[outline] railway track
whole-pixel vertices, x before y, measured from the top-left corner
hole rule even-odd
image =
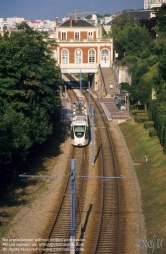
[[[63,181],[61,195],[59,196],[58,207],[55,211],[54,215],[51,217],[43,238],[47,240],[43,247],[42,254],[47,253],[69,253],[70,243],[69,238],[70,240],[71,216],[71,202],[70,169],[70,161],[66,172],[66,176]],[[81,234],[81,221],[83,209],[84,197],[85,190],[86,186],[86,182],[84,180],[81,176],[87,174],[88,164],[88,156],[86,147],[83,148],[73,147],[72,158],[76,160],[76,177],[77,181],[76,188],[76,232],[77,235]],[[70,96],[71,100],[74,101],[77,99],[74,93],[71,93]]]
[[[108,179],[101,182],[101,190],[102,188],[101,195],[101,203],[100,218],[98,227],[96,241],[95,239],[95,244],[93,253],[118,253],[119,238],[120,232],[120,199],[119,184],[117,179],[108,180]],[[108,125],[105,117],[101,109],[98,104],[95,108],[96,117],[95,117],[99,140],[101,156],[101,162],[102,174],[104,177],[113,176],[117,176],[118,174],[116,166],[116,162],[114,154],[113,145],[111,139]]]
[[[112,180],[100,181],[100,192],[98,198],[97,203],[94,207],[92,214],[93,214],[93,220],[91,233],[90,240],[89,238],[85,247],[85,253],[118,253],[119,240],[120,234],[120,199],[119,184],[117,179]],[[97,154],[100,155],[100,165],[97,173],[101,176],[117,176],[118,174],[116,166],[116,162],[108,125],[105,117],[103,112],[101,108],[97,103],[93,104],[95,107],[96,122],[97,134],[98,139],[97,142],[98,150]],[[83,94],[87,97],[86,93]]]
[[[118,179],[115,178],[110,180],[101,181],[100,186],[100,200],[98,200],[96,208],[96,212],[94,212],[93,219],[96,223],[93,225],[91,235],[94,235],[90,241],[87,241],[91,243],[86,247],[86,252],[91,253],[108,253],[119,253],[119,250],[123,250],[123,246],[119,247],[120,237],[121,237],[120,226],[120,220],[121,222],[120,213],[120,187]],[[98,152],[100,155],[100,164],[99,175],[106,177],[111,176],[115,177],[118,176],[118,173],[112,140],[111,137],[107,120],[105,115],[102,109],[99,104],[93,98],[93,104],[95,108],[95,122],[97,130],[98,144]],[[83,92],[87,100],[88,96],[87,93]]]
[[[42,253],[68,253],[67,250],[69,247],[70,230],[71,226],[71,197],[70,174],[70,170],[68,170],[68,174],[64,180],[63,188],[59,202],[58,208],[50,219],[45,234],[44,239],[48,239],[43,249]],[[79,224],[82,216],[81,203],[82,198],[83,200],[83,188],[84,182],[82,177],[81,176],[83,173],[84,175],[86,171],[85,166],[86,165],[85,160],[86,155],[85,154],[86,150],[85,148],[81,149],[77,148],[78,149],[74,149],[72,158],[73,157],[76,161],[76,176],[77,180],[76,193],[76,227],[79,228]],[[62,251],[65,250],[65,252]],[[80,150],[82,151],[77,151]]]
[[[72,158],[76,159],[76,205],[77,209],[76,216],[76,239],[80,239],[78,250],[76,250],[75,254],[85,253],[92,254],[105,253],[109,254],[122,253],[118,251],[123,247],[119,248],[120,236],[121,236],[120,229],[120,195],[119,180],[115,179],[101,181],[103,180],[96,178],[95,180],[98,186],[96,202],[94,205],[89,204],[88,211],[86,211],[88,220],[85,217],[85,206],[86,200],[85,193],[87,196],[87,181],[80,176],[89,174],[89,161],[87,153],[87,148],[83,148],[73,147],[73,154]],[[70,245],[69,239],[70,237],[70,222],[71,224],[70,215],[71,208],[70,193],[70,173],[68,169],[66,180],[63,188],[62,195],[59,202],[59,209],[55,211],[55,215],[50,221],[45,236],[48,240],[42,253],[70,253],[68,249]],[[108,124],[103,112],[99,104],[94,99],[92,104],[95,108],[95,133],[96,131],[95,143],[98,148],[96,159],[99,165],[97,171],[98,176],[102,176],[106,177],[111,176],[117,176],[118,174],[116,166],[116,162]],[[72,90],[68,92],[72,102],[77,99]],[[79,249],[84,239],[85,240],[83,248],[84,250],[82,253]],[[87,92],[83,92],[86,98],[88,97]],[[90,220],[89,214],[91,214],[91,218]],[[57,239],[55,244],[54,239]],[[90,233],[85,233],[89,231]]]

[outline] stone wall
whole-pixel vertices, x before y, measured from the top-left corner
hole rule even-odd
[[[131,74],[128,73],[128,66],[122,66],[115,64],[113,64],[112,68],[113,68],[116,79],[117,84],[121,84],[119,83],[124,82],[130,83],[128,84],[131,85]]]

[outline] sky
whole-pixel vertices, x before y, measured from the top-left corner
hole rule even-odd
[[[75,9],[78,12],[94,12],[101,15],[108,14],[114,14],[121,11],[126,10],[132,9],[136,10],[139,9],[143,9],[144,5],[144,0],[0,0],[0,18],[4,18],[6,20],[7,17],[22,17],[26,20],[44,19],[48,19],[54,21],[57,16],[60,20],[64,17],[68,17],[68,13],[74,13]],[[81,17],[85,17],[89,14],[85,14]]]

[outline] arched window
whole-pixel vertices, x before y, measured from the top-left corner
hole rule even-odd
[[[89,63],[95,63],[95,50],[94,49],[90,49],[89,52]]]
[[[109,53],[107,49],[103,49],[105,50],[102,50],[102,57],[105,58],[106,56],[106,59],[109,55]]]
[[[75,63],[80,64],[78,63],[82,63],[82,51],[79,49],[78,48],[75,52]]]
[[[110,66],[109,51],[107,49],[103,49],[101,52],[101,62],[100,60],[101,67],[109,67]]]
[[[68,50],[64,49],[62,51],[62,62],[63,64],[67,64],[69,59],[69,54]]]

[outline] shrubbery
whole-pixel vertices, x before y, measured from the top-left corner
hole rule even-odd
[[[141,116],[146,115],[147,117],[147,112],[146,114],[144,110],[132,110],[132,114],[135,115],[139,115],[140,113]]]
[[[158,138],[159,136],[160,143],[163,147],[163,152],[166,153],[166,107],[165,103],[159,102],[156,100],[152,100],[149,106],[149,118],[154,121],[154,126],[157,132]]]
[[[149,121],[144,123],[144,128],[147,129],[151,127],[154,127],[154,122],[153,121]]]
[[[154,129],[150,129],[149,131],[149,135],[150,137],[157,136],[157,131]]]
[[[140,123],[147,122],[145,121],[149,120],[148,116],[135,116],[134,118],[135,122]]]

